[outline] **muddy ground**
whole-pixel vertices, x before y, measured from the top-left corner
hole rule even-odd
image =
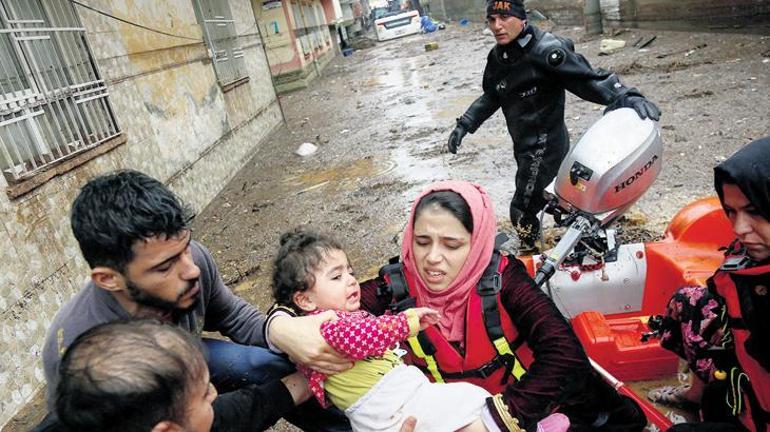
[[[451,178],[472,180],[483,184],[492,195],[500,223],[505,227],[515,171],[511,141],[499,111],[473,135],[467,135],[457,156],[442,150],[456,119],[481,92],[481,75],[488,50],[494,45],[494,38],[483,34],[480,24],[464,28],[450,25],[447,30],[379,43],[370,48],[357,50],[351,57],[336,57],[310,88],[280,97],[287,121],[196,219],[196,237],[211,249],[226,281],[240,294],[261,307],[268,306],[270,262],[281,232],[302,224],[334,232],[346,245],[361,277],[373,275],[386,258],[399,253],[398,241],[411,200],[431,181]],[[712,193],[711,168],[748,141],[770,134],[770,36],[660,32],[628,30],[613,37],[627,41],[629,46],[617,54],[598,56],[600,37],[586,37],[580,29],[554,28],[554,32],[576,40],[576,48],[596,66],[618,71],[624,83],[638,87],[664,111],[661,124],[665,150],[663,171],[654,185],[629,214],[625,222],[626,237],[632,240],[659,237],[676,211],[685,203]],[[602,107],[568,94],[566,116],[573,143],[602,113]],[[319,145],[318,153],[304,158],[292,153],[303,141]],[[630,47],[639,37],[657,34],[657,38],[645,51]],[[426,52],[423,45],[431,41],[439,42],[439,50]]]
[[[274,134],[195,221],[195,236],[212,251],[226,282],[241,296],[264,309],[270,304],[269,284],[270,262],[281,233],[302,223],[334,233],[347,246],[352,262],[362,279],[374,275],[387,258],[399,253],[398,241],[412,199],[429,182],[449,178],[473,180],[485,186],[491,194],[504,230],[515,171],[511,141],[499,112],[473,134],[466,137],[458,155],[445,154],[443,147],[456,119],[481,92],[481,76],[486,55],[495,42],[478,24],[463,28],[449,24],[444,31],[389,41],[355,51],[351,57],[336,57],[310,88],[280,97],[287,124]],[[624,83],[638,87],[663,110],[664,170],[653,187],[638,203],[623,225],[625,239],[644,240],[661,236],[668,221],[683,204],[712,193],[711,168],[745,143],[770,133],[770,38],[755,35],[660,32],[629,30],[613,37],[627,41],[628,48],[609,56],[598,56],[600,37],[586,37],[580,29],[554,28],[555,33],[570,37],[594,65],[618,71]],[[566,116],[573,143],[602,114],[601,107],[569,95]],[[3,431],[27,431],[31,419],[39,416],[39,404],[8,425]],[[319,145],[317,154],[302,158],[292,153],[303,141]],[[630,46],[641,37],[656,34],[657,38],[644,52]],[[433,40],[440,49],[426,53],[423,45]],[[278,425],[276,430],[293,430],[290,426]]]
[[[494,45],[494,38],[483,34],[480,24],[464,28],[450,25],[445,31],[393,40],[355,51],[352,57],[337,57],[310,88],[280,97],[286,118],[286,127],[278,131],[195,221],[197,237],[211,249],[227,283],[243,297],[265,309],[270,303],[269,285],[270,263],[281,232],[302,224],[333,232],[347,247],[354,266],[362,278],[372,277],[387,258],[399,253],[398,241],[412,199],[429,182],[449,178],[474,180],[489,189],[504,230],[515,172],[511,141],[499,112],[484,124],[476,134],[467,136],[457,156],[442,151],[456,119],[481,92],[481,75],[488,50]],[[570,37],[594,65],[619,72],[624,83],[638,87],[663,110],[664,170],[653,187],[638,203],[621,226],[627,240],[645,240],[661,236],[669,220],[681,206],[697,198],[712,194],[711,168],[748,141],[770,134],[770,38],[753,35],[680,33],[628,30],[612,37],[627,41],[628,48],[608,56],[598,56],[601,37],[586,37],[580,29],[556,28],[552,31]],[[566,116],[573,143],[602,113],[602,107],[569,95]],[[319,145],[317,154],[303,158],[292,153],[303,141]],[[631,47],[641,36],[658,35],[646,51]],[[439,42],[439,50],[426,52],[423,45],[431,41]],[[284,424],[279,430],[292,430]]]

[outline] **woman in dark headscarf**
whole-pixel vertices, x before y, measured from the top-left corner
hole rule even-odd
[[[770,423],[770,137],[752,142],[715,168],[715,188],[736,237],[726,254],[726,259],[705,287],[683,287],[672,297],[664,320],[661,344],[686,360],[695,377],[692,386],[666,387],[651,391],[648,397],[656,402],[683,405],[701,404],[701,420],[732,423],[736,428],[754,431],[768,431]]]

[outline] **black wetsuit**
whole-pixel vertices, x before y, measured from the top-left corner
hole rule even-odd
[[[515,192],[510,208],[511,220],[523,241],[532,244],[536,238],[539,226],[536,215],[544,206],[543,190],[554,178],[561,162],[569,150],[569,135],[564,121],[565,89],[586,100],[605,105],[617,105],[622,97],[641,94],[635,89],[623,86],[615,74],[601,69],[594,69],[582,55],[575,53],[573,42],[528,24],[516,40],[506,45],[496,45],[489,53],[483,79],[484,94],[473,103],[457,122],[471,134],[500,107],[503,111],[509,132],[514,141],[514,154],[518,168],[515,184]]]

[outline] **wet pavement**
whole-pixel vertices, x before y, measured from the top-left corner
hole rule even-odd
[[[385,42],[334,60],[310,88],[280,97],[287,126],[276,132],[251,160],[198,217],[194,226],[201,242],[210,248],[227,283],[241,296],[264,309],[270,305],[269,283],[272,259],[281,233],[301,224],[332,233],[344,243],[360,280],[371,278],[388,258],[399,253],[399,240],[411,202],[428,183],[449,178],[470,180],[483,184],[493,198],[501,229],[508,229],[508,204],[513,194],[514,163],[511,143],[501,113],[494,114],[474,135],[467,135],[457,156],[446,153],[443,148],[456,119],[481,92],[481,76],[487,53],[495,41],[482,33],[480,24],[464,28],[449,25],[447,30]],[[770,39],[762,36],[661,32],[646,52],[629,47],[611,56],[598,56],[600,37],[585,37],[579,29],[557,28],[554,32],[575,39],[577,51],[585,54],[593,65],[616,70],[625,84],[638,87],[663,110],[664,170],[656,183],[621,222],[622,238],[633,242],[660,237],[674,212],[693,199],[712,194],[711,168],[749,140],[770,134],[770,97]],[[573,143],[602,113],[602,107],[568,95],[566,119]],[[317,144],[318,153],[302,158],[292,153],[303,141]],[[613,37],[632,43],[650,31],[627,31]],[[640,383],[633,386],[642,395],[650,388],[651,383]],[[426,52],[423,44],[435,40],[440,49]],[[294,430],[283,423],[276,430]],[[550,230],[544,237],[552,239],[556,233]]]
[[[387,258],[399,253],[398,237],[405,224],[411,200],[431,181],[453,178],[480,182],[491,194],[502,229],[506,228],[515,171],[511,144],[502,115],[496,112],[474,135],[467,135],[457,155],[446,154],[443,147],[456,119],[481,92],[481,76],[488,51],[495,44],[478,23],[465,28],[449,25],[447,30],[389,41],[334,59],[310,88],[280,97],[286,117],[286,126],[277,131],[196,220],[196,235],[212,250],[225,278],[238,293],[262,307],[268,306],[270,261],[282,232],[302,224],[331,232],[347,245],[352,261],[363,278],[374,275]],[[654,34],[648,31],[627,31],[613,37],[628,40],[629,47],[612,56],[598,56],[600,37],[586,37],[579,29],[557,28],[553,32],[575,39],[577,51],[586,55],[593,65],[619,71],[623,83],[638,87],[663,110],[664,170],[656,183],[622,222],[625,238],[635,242],[661,236],[667,222],[683,204],[711,193],[711,167],[753,138],[769,134],[770,38],[754,35],[657,32],[657,40],[644,52],[629,46],[639,37]],[[602,107],[568,94],[566,118],[573,142],[602,114]],[[302,158],[292,153],[303,141],[319,145],[318,153]],[[425,52],[424,44],[435,40],[440,49]]]
[[[334,59],[309,88],[280,97],[287,124],[276,131],[224,189],[195,219],[195,237],[211,250],[224,278],[237,294],[265,310],[270,304],[269,283],[272,259],[281,233],[300,224],[331,232],[343,242],[360,279],[372,278],[389,257],[399,254],[399,241],[412,199],[430,182],[449,178],[471,180],[482,184],[491,194],[502,229],[506,229],[515,172],[511,143],[501,113],[494,114],[474,135],[467,135],[457,156],[442,150],[456,119],[481,92],[481,74],[494,38],[482,34],[480,23],[461,28],[450,23],[446,30],[389,41]],[[711,168],[749,140],[770,134],[770,38],[755,35],[660,32],[629,30],[612,37],[627,40],[628,48],[610,56],[598,56],[600,37],[586,37],[579,29],[555,28],[554,32],[574,39],[577,51],[586,55],[593,65],[618,71],[624,83],[638,87],[663,110],[664,169],[658,180],[621,223],[624,238],[633,241],[659,237],[676,211],[692,199],[712,194]],[[567,94],[566,119],[573,143],[600,116],[603,108]],[[304,141],[319,145],[318,153],[304,158],[292,154]],[[630,47],[640,36],[658,35],[646,51]],[[426,52],[423,44],[436,41],[440,49]],[[648,383],[634,386],[642,393],[649,387]],[[8,426],[6,431],[25,430],[21,427]],[[276,430],[293,430],[281,424]]]
[[[374,47],[355,51],[352,57],[336,57],[309,88],[280,97],[287,124],[275,132],[216,198],[196,217],[194,236],[211,250],[224,278],[236,293],[264,310],[270,305],[269,282],[272,258],[281,233],[302,223],[335,234],[345,245],[361,280],[374,276],[386,259],[399,253],[399,240],[412,199],[431,181],[453,178],[476,181],[490,191],[502,229],[506,229],[508,204],[513,194],[514,165],[511,141],[500,113],[495,114],[474,135],[467,135],[457,156],[442,151],[455,120],[481,92],[481,78],[486,56],[494,41],[478,23],[462,28],[450,23],[445,31],[377,43]],[[711,168],[749,140],[770,134],[770,38],[754,35],[657,32],[657,39],[644,52],[631,47],[635,41],[654,32],[634,30],[612,36],[627,41],[629,47],[611,56],[597,56],[601,37],[586,37],[579,29],[557,28],[553,32],[575,39],[577,51],[586,55],[593,65],[618,71],[624,83],[638,87],[663,109],[664,170],[656,183],[622,222],[625,238],[634,241],[660,236],[676,210],[693,199],[711,194]],[[602,114],[602,107],[568,95],[566,118],[573,143]],[[304,158],[292,154],[304,141],[319,145],[318,153]],[[4,428],[9,431],[26,430],[23,420]],[[436,41],[440,49],[426,52],[423,44]],[[634,386],[643,394],[648,383]],[[276,430],[293,430],[282,423]]]

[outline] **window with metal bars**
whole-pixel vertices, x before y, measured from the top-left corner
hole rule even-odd
[[[220,85],[224,86],[248,77],[244,60],[244,53],[239,41],[231,11],[227,0],[194,0],[197,18],[203,29],[204,37],[212,59],[216,75]]]
[[[52,165],[62,161],[120,135],[120,131],[108,98],[108,91],[99,73],[85,37],[85,31],[69,0],[0,0],[0,169],[9,182],[21,181]]]

